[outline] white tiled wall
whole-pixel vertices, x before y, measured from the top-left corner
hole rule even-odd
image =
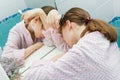
[[[0,0],[0,21],[5,18],[17,12],[19,8],[20,9],[24,9],[28,7],[26,5],[24,1],[24,0]]]
[[[120,0],[113,0],[114,4],[113,3],[114,8],[115,16],[120,16]]]
[[[64,13],[69,9],[72,7],[79,7],[83,8],[89,12],[93,18],[99,18],[104,20],[109,21],[114,17],[116,16],[120,16],[120,4],[119,6],[120,0],[0,0],[0,21],[5,18],[15,13],[15,11],[16,13],[18,9],[24,9],[28,7],[31,8],[41,7],[47,5],[56,6],[57,4],[57,7],[60,13]]]
[[[41,7],[47,5],[55,6],[54,3],[55,3],[54,0],[25,0],[25,2],[27,6],[28,7],[32,8]]]
[[[118,15],[120,15],[120,9],[117,7],[120,7],[119,5],[120,1],[120,0],[55,0],[59,11],[60,13],[64,13],[69,9],[72,7],[78,7],[82,8],[86,10],[90,13],[93,18],[97,18],[102,19],[108,22],[115,16]]]
[[[9,16],[17,12],[19,8],[20,9],[23,10],[23,9],[28,8],[32,8],[41,7],[47,5],[55,6],[55,4],[54,0],[0,0],[0,21]]]
[[[102,0],[105,2],[103,3],[99,6],[97,6],[95,12],[94,10],[95,14],[94,16],[94,14],[92,15],[93,17],[102,19],[108,22],[114,17],[114,11],[113,0]]]

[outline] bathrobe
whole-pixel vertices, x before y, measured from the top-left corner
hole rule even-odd
[[[7,42],[5,46],[3,51],[2,58],[6,57],[9,58],[13,58],[17,60],[18,64],[22,65],[24,63],[24,59],[25,49],[35,43],[39,41],[43,42],[46,46],[55,46],[60,50],[64,52],[68,51],[69,47],[68,46],[63,39],[60,33],[58,33],[51,28],[50,28],[43,33],[45,37],[44,39],[36,39],[33,41],[31,37],[30,32],[26,29],[24,21],[22,21],[18,23],[10,30],[8,37]]]
[[[33,64],[31,68],[28,70],[27,70],[26,74],[22,80],[120,80],[120,52],[118,46],[116,42],[112,42],[112,43],[104,37],[104,35],[97,31],[93,32],[92,32],[88,34],[87,34],[80,39],[77,44],[73,45],[74,46],[70,49],[68,51],[64,56],[57,61],[56,62],[48,61],[38,60],[38,62]]]
[[[66,52],[70,49],[66,42],[64,40],[62,36],[62,34],[61,34],[51,27],[45,31],[43,31],[43,35],[46,37],[43,39],[43,43],[47,46],[56,46],[56,48],[57,48],[61,51]]]
[[[33,41],[31,37],[30,32],[26,29],[24,21],[22,21],[18,23],[10,30],[7,41],[2,54],[2,58],[5,57],[9,58],[13,58],[17,59],[17,60],[19,64],[23,64],[24,60],[24,58],[25,48],[26,48],[39,41],[41,40],[39,39],[35,39],[35,41]]]

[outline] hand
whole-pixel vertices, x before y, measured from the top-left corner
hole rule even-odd
[[[54,28],[55,29],[59,28],[60,24],[59,26],[59,21],[61,17],[61,16],[58,12],[57,10],[51,10],[48,15],[47,18],[47,22],[49,25],[50,26]]]
[[[29,10],[27,11],[22,14],[21,19],[25,21],[25,24],[29,24],[29,23],[34,16],[33,11],[34,10]]]
[[[35,8],[37,9],[33,9],[28,11],[24,13],[23,14],[21,18],[24,19],[26,24],[30,24],[29,23],[31,20],[32,19],[36,16],[39,16],[42,23],[45,29],[45,30],[49,28],[49,26],[46,19],[47,17],[44,11],[40,8]]]
[[[25,21],[26,25],[27,23],[28,25],[31,20],[32,19],[36,16],[37,16],[41,13],[39,12],[43,12],[43,10],[39,8],[34,8],[36,9],[29,10],[23,13],[21,17],[21,19]]]

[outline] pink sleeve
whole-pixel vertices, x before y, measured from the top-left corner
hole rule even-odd
[[[14,49],[10,48],[12,49],[8,48],[10,49],[6,48],[7,49],[9,50],[3,51],[2,58],[6,57],[7,58],[12,58],[16,59],[18,64],[20,65],[24,64],[24,55],[25,49],[22,49],[18,50]]]
[[[2,58],[5,57],[9,58],[13,58],[17,59],[17,61],[21,66],[24,62],[24,57],[25,49],[22,49],[18,48],[20,47],[20,42],[21,44],[20,39],[20,38],[17,32],[13,31],[10,31],[7,42],[5,46],[2,54]]]
[[[52,35],[52,39],[54,43],[55,46],[59,49],[65,52],[66,52],[70,49],[69,48],[67,44],[63,39],[62,35],[54,30],[54,31]]]
[[[43,34],[45,37],[43,41],[44,44],[48,46],[53,46],[54,45],[59,49],[65,52],[67,52],[69,49],[68,45],[66,43],[63,39],[61,34],[56,31],[52,28],[49,28],[49,29],[43,32]]]
[[[42,32],[45,37],[43,40],[43,43],[48,46],[53,46],[54,44],[53,40],[52,39],[52,35],[51,37],[53,30],[54,29],[50,28],[47,30]]]

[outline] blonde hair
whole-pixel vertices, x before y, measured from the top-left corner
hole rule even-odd
[[[60,22],[60,26],[64,27],[66,25],[66,21],[69,20],[70,22],[74,22],[81,26],[81,25],[85,25],[86,27],[86,28],[82,33],[81,37],[83,37],[87,31],[91,32],[98,31],[104,35],[110,42],[114,42],[117,41],[117,35],[116,31],[111,25],[106,22],[102,20],[96,19],[91,19],[89,13],[86,11],[80,8],[74,7],[76,8],[71,8],[71,9],[67,11],[63,18],[61,18]]]

